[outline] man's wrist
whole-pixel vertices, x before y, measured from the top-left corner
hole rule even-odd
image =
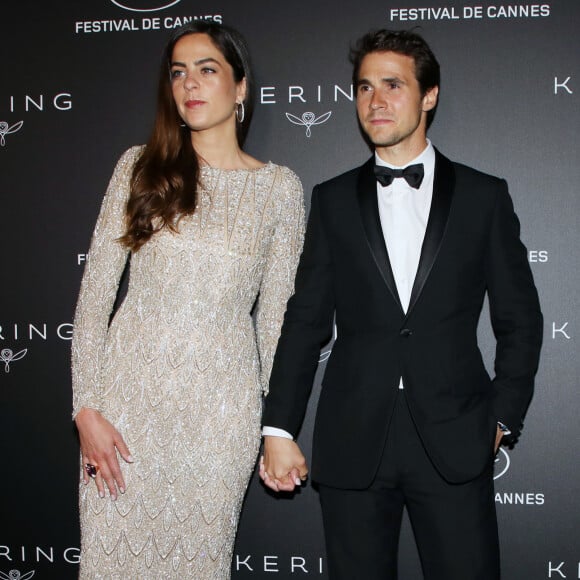
[[[290,433],[282,429],[274,427],[268,426],[263,426],[262,431],[262,436],[271,436],[280,437],[288,439],[293,440],[294,438]]]

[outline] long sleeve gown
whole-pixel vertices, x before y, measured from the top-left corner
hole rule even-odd
[[[96,409],[121,432],[135,461],[129,465],[120,460],[127,488],[115,501],[99,498],[95,485],[80,486],[81,550],[81,578],[157,580],[163,578],[228,579],[236,528],[243,498],[256,458],[260,440],[261,396],[265,393],[287,300],[293,291],[295,271],[302,246],[304,226],[303,194],[300,181],[290,169],[270,163],[253,170],[224,170],[202,166],[197,211],[179,222],[178,233],[163,229],[131,256],[128,293],[113,319],[109,321],[129,252],[117,239],[124,233],[124,218],[132,168],[142,149],[134,146],[121,157],[112,176],[94,232],[75,315],[72,351],[74,415],[84,406]]]

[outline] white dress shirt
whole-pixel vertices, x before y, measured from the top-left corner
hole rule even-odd
[[[397,169],[403,169],[409,165],[422,163],[424,167],[424,177],[419,189],[412,188],[404,178],[395,178],[390,185],[384,187],[377,180],[377,192],[380,221],[398,294],[405,314],[408,309],[411,293],[419,262],[421,250],[426,230],[432,198],[435,163],[435,152],[431,142],[427,139],[427,145],[421,154],[404,166],[399,167],[388,164],[375,152],[375,164]],[[403,389],[402,377],[398,388]]]
[[[422,163],[424,167],[424,177],[419,189],[412,188],[404,178],[395,178],[389,186],[384,187],[377,180],[377,192],[380,221],[399,297],[404,311],[408,309],[411,293],[418,266],[422,245],[426,230],[432,198],[435,161],[435,153],[430,141],[421,154],[403,167],[392,166],[384,161],[375,153],[376,164],[396,169],[403,169],[409,165]]]

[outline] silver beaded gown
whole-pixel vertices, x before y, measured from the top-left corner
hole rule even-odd
[[[302,186],[296,175],[287,168],[270,163],[254,170],[221,170],[205,166],[201,170],[201,185],[196,213],[179,221],[179,234],[163,229],[131,256],[128,294],[109,325],[109,320],[128,252],[117,240],[124,232],[124,217],[132,168],[142,149],[134,146],[121,157],[112,176],[94,232],[75,315],[72,351],[74,415],[83,407],[97,408],[122,434],[135,461],[130,466],[120,459],[127,490],[115,500],[99,498],[94,484],[80,484],[81,552],[80,578],[153,580],[192,578],[202,580],[229,578],[236,527],[245,491],[255,463],[260,440],[261,396],[265,392],[286,304],[294,288],[294,276],[303,241],[304,219]]]

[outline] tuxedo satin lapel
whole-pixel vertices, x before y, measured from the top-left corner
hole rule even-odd
[[[357,187],[357,193],[361,216],[369,248],[376,264],[388,288],[399,307],[403,310],[397,290],[380,222],[378,206],[376,179],[373,172],[374,164],[374,156],[366,164],[362,166],[359,175]]]
[[[452,163],[436,150],[435,170],[432,202],[416,276],[413,284],[407,316],[408,317],[414,306],[425,284],[437,256],[445,231],[449,215],[455,184],[455,174]]]

